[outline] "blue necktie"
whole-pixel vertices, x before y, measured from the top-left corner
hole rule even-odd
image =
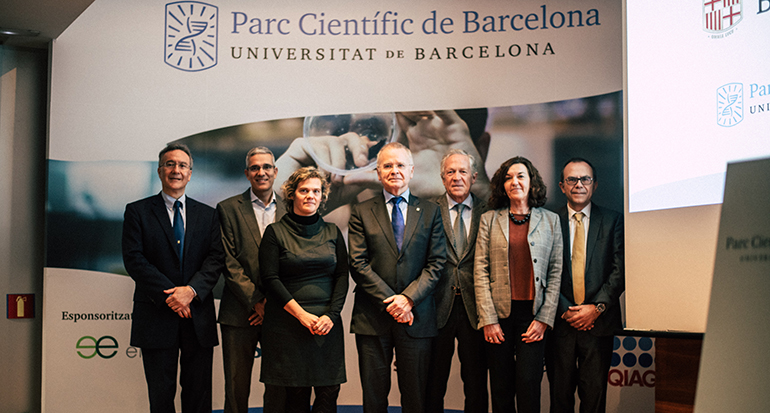
[[[174,232],[177,243],[178,253],[181,264],[182,261],[185,229],[184,231],[184,224],[182,216],[182,203],[178,200],[174,204],[174,215],[173,219],[174,225]]]
[[[404,228],[405,228],[403,215],[399,207],[399,203],[405,199],[399,196],[391,199],[393,205],[392,212],[392,225],[397,246],[399,253],[402,247],[404,235]]]

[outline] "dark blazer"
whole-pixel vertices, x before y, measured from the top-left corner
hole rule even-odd
[[[167,296],[163,291],[177,286],[191,285],[198,295],[190,305],[194,328],[201,347],[212,347],[218,345],[212,289],[221,273],[223,258],[221,238],[216,210],[187,196],[186,205],[186,227],[183,251],[184,262],[181,270],[173,229],[162,196],[159,194],[128,204],[125,211],[122,237],[122,251],[125,268],[135,282],[134,302],[130,345],[142,348],[169,348],[177,346],[180,317],[165,304]]]
[[[625,288],[624,277],[624,228],[622,215],[614,211],[600,207],[593,202],[591,209],[591,217],[587,236],[585,282],[585,303],[597,304],[603,302],[606,306],[605,312],[597,318],[589,333],[598,336],[609,336],[622,329],[622,323],[619,299]],[[558,211],[564,237],[564,264],[555,329],[555,333],[566,332],[570,327],[568,323],[561,319],[561,315],[574,305],[573,288],[571,269],[570,232],[568,211],[566,205]]]
[[[454,301],[455,292],[452,288],[456,278],[459,278],[463,300],[470,324],[477,329],[478,319],[475,296],[473,274],[475,249],[480,217],[487,210],[486,203],[471,193],[473,201],[470,226],[465,251],[456,251],[452,241],[454,236],[453,229],[454,223],[450,220],[449,204],[446,193],[436,199],[440,208],[447,244],[447,258],[445,275],[441,277],[436,287],[435,292],[438,328],[443,328],[448,321]]]
[[[405,328],[410,336],[416,338],[432,337],[437,334],[434,288],[443,274],[446,257],[446,242],[438,205],[429,201],[423,201],[414,196],[409,197],[403,245],[399,253],[385,203],[384,196],[381,192],[373,198],[353,206],[349,223],[350,274],[356,283],[354,308],[352,313],[351,332],[364,335],[386,335],[395,321],[387,312],[383,300],[395,294],[404,294],[414,301],[413,324]]]
[[[225,266],[224,278],[226,287],[223,291],[219,309],[219,320],[221,324],[240,327],[250,326],[248,318],[253,311],[254,305],[264,299],[265,295],[261,285],[261,279],[259,269],[259,248],[262,238],[251,201],[251,187],[245,192],[222,201],[216,206],[221,227],[221,237],[224,248]],[[286,212],[285,206],[281,198],[276,195],[276,223]]]

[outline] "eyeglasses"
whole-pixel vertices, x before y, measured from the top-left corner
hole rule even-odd
[[[183,163],[179,163],[172,161],[167,161],[167,162],[163,164],[163,167],[170,170],[175,170],[178,166],[180,170],[184,171],[190,169],[191,169],[189,164],[182,162]]]
[[[580,177],[568,177],[564,179],[564,181],[567,185],[571,186],[576,185],[579,180],[584,186],[592,185],[593,181],[594,181],[592,177],[588,176],[584,176]]]
[[[273,170],[276,166],[269,164],[259,165],[255,164],[248,167],[248,170],[251,172],[256,173],[262,170],[268,173]]]
[[[381,165],[376,168],[379,169],[383,171],[389,171],[395,169],[397,169],[401,171],[404,171],[409,167],[413,165],[400,164],[385,163]]]

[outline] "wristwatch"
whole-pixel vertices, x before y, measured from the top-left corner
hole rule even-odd
[[[601,314],[602,313],[606,310],[606,307],[604,303],[599,303],[595,305],[595,308],[596,312]]]

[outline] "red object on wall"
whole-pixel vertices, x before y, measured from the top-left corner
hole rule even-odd
[[[34,318],[34,294],[7,294],[7,319]]]

